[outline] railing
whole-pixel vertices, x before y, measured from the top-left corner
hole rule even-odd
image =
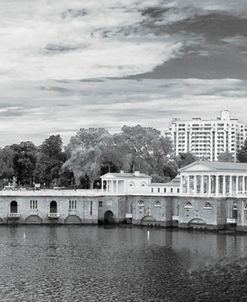
[[[48,218],[55,219],[60,217],[60,214],[58,213],[48,213]]]
[[[187,197],[187,196],[196,197],[224,197],[228,198],[227,197],[241,198],[246,198],[247,196],[247,192],[245,191],[246,192],[241,192],[235,193],[237,192],[227,193],[217,193],[219,194],[213,193],[198,193],[192,192],[188,193],[184,192],[180,193],[177,193],[178,196],[182,196]]]
[[[131,219],[133,217],[132,213],[126,213],[126,216],[124,217]]]
[[[227,218],[227,223],[232,224],[233,224],[237,223],[237,219],[235,218]]]
[[[172,215],[172,220],[174,221],[178,221],[179,220],[179,216],[174,215],[173,217]]]
[[[8,218],[20,218],[21,216],[21,214],[19,213],[8,213]]]

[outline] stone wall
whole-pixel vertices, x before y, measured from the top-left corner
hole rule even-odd
[[[15,224],[95,224],[107,222],[122,223],[131,223],[135,225],[172,226],[177,226],[183,228],[201,228],[212,229],[235,228],[240,231],[247,231],[247,199],[239,198],[186,197],[172,196],[134,195],[109,195],[83,196],[74,195],[64,196],[58,194],[55,196],[40,196],[36,194],[35,196],[21,196],[20,192],[15,196],[10,196],[6,195],[0,197],[0,223]],[[17,201],[17,212],[21,217],[9,217],[10,209],[10,205],[12,201]],[[52,201],[56,201],[58,217],[49,217],[50,210],[50,205]],[[32,202],[37,203],[37,209],[32,207]]]

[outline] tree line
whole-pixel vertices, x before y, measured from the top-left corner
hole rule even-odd
[[[136,170],[146,173],[152,177],[153,182],[166,182],[175,177],[178,173],[178,169],[193,162],[198,159],[193,154],[189,153],[183,153],[178,156],[174,156],[173,151],[172,142],[169,137],[163,136],[159,130],[151,127],[144,127],[137,125],[132,127],[124,125],[119,133],[112,134],[104,128],[82,128],[71,138],[68,144],[64,146],[60,135],[52,135],[43,141],[41,145],[37,146],[30,141],[27,141],[16,144],[6,146],[0,149],[0,187],[7,185],[14,177],[18,186],[31,187],[38,183],[47,188],[60,187],[72,188],[76,187],[85,188],[100,188],[100,176],[108,172],[118,172],[123,169],[126,172],[132,172]],[[238,153],[238,160],[242,162],[247,162],[247,142]],[[220,155],[219,160],[224,161],[232,161],[232,155],[226,152]]]

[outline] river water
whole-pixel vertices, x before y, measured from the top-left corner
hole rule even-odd
[[[247,236],[198,232],[192,232],[164,229],[132,228],[108,228],[93,226],[27,226],[9,227],[1,226],[0,231],[0,301],[73,301],[177,301],[247,301]]]

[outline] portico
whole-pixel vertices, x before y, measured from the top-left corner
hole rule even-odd
[[[140,171],[136,171],[133,173],[126,173],[123,171],[119,172],[121,173],[112,173],[110,172],[102,176],[101,177],[101,188],[102,192],[110,194],[123,194],[130,193],[134,194],[139,193],[145,193],[149,192],[149,186],[151,182],[151,177],[143,173],[138,172]]]
[[[210,162],[204,162],[198,161],[181,169],[180,172],[181,181],[180,186],[180,191],[182,195],[186,195],[213,196],[215,197],[220,196],[224,197],[239,196],[247,196],[247,163],[232,163]]]

